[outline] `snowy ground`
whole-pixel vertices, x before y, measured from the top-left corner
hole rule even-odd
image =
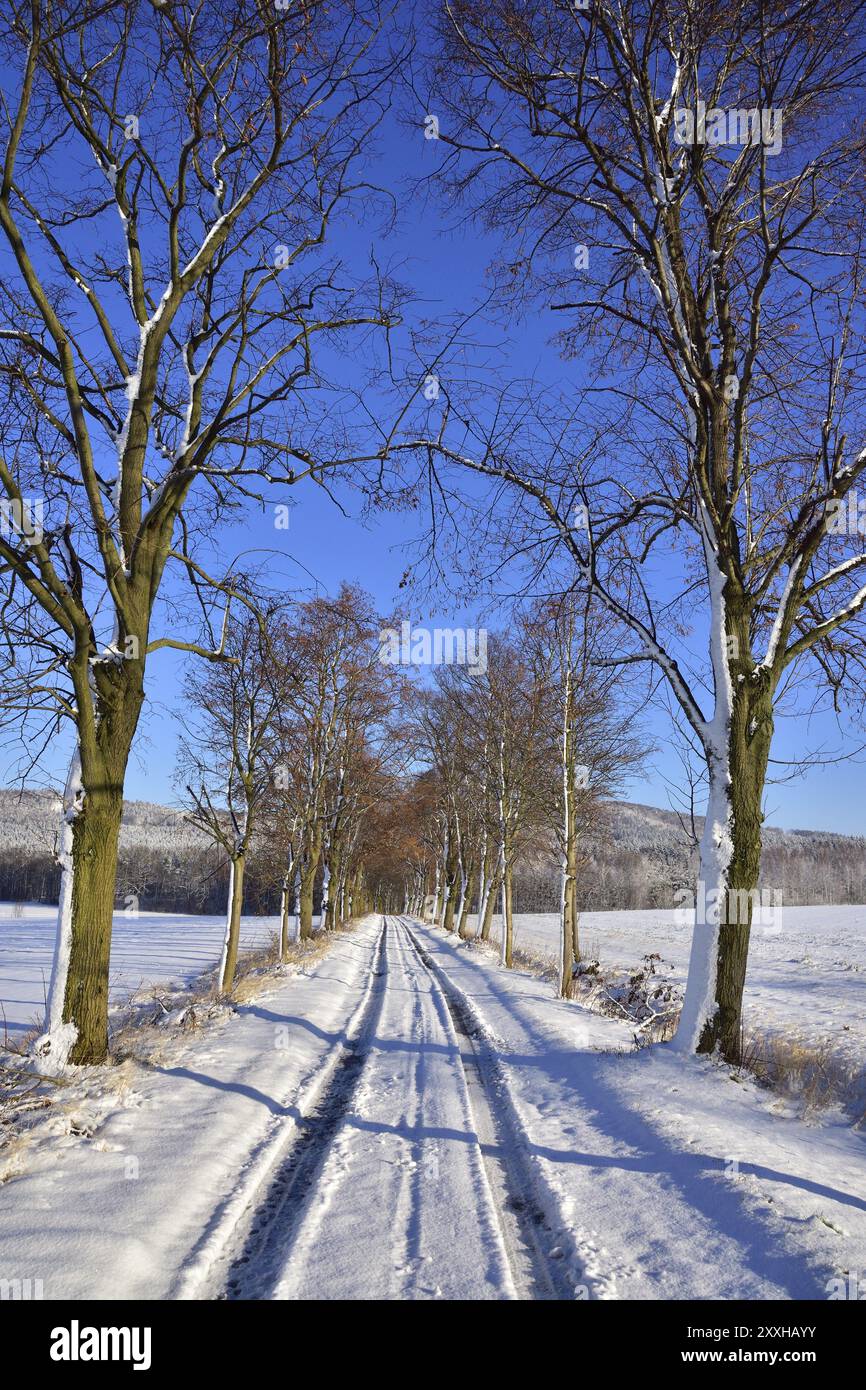
[[[131,918],[120,912],[115,914],[112,944],[111,993],[114,1002],[154,984],[187,985],[218,961],[225,929],[225,918],[146,913]],[[4,1018],[10,1042],[41,1022],[51,973],[57,911],[54,907],[26,906],[22,917],[13,916],[12,904],[0,904],[0,1040],[2,1044]],[[271,933],[278,928],[278,918],[242,918],[241,949],[266,945]]]
[[[46,1298],[332,1298],[825,1299],[850,1272],[866,1272],[866,1139],[830,1114],[811,1126],[791,1117],[772,1095],[715,1063],[677,1058],[662,1048],[632,1052],[629,1027],[554,998],[546,981],[523,971],[505,972],[489,953],[406,919],[369,918],[312,965],[275,977],[263,993],[189,1037],[175,1036],[149,1066],[131,1061],[69,1085],[17,1153],[18,1174],[0,1187],[0,1278],[42,1278]]]
[[[866,907],[785,907],[780,931],[757,927],[752,936],[746,994],[746,1020],[813,1039],[830,1039],[838,1051],[866,1066]],[[112,994],[115,1000],[152,984],[187,984],[218,961],[224,930],[224,918],[150,914],[131,918],[116,913],[112,951]],[[53,954],[56,908],[26,907],[24,918],[13,918],[11,905],[0,904],[0,1042],[4,1012],[11,1040],[41,1020]],[[599,958],[603,967],[637,968],[646,952],[657,952],[663,957],[657,969],[682,986],[685,981],[691,930],[677,923],[673,910],[583,913],[580,926],[583,951]],[[558,917],[553,914],[516,916],[515,941],[517,948],[542,959],[558,959]],[[265,945],[278,925],[277,918],[243,918],[242,949]],[[498,940],[499,920],[494,917],[492,936]]]
[[[866,906],[834,906],[830,907],[784,907],[779,928],[766,925],[752,929],[745,999],[746,1026],[793,1034],[811,1041],[825,1040],[857,1066],[866,1067]],[[639,967],[643,956],[650,952],[660,953],[659,973],[684,987],[692,929],[677,921],[677,912],[670,910],[583,913],[580,922],[582,954],[597,958],[604,970]],[[537,959],[559,961],[559,919],[555,914],[517,915],[514,936],[516,947]],[[495,916],[490,938],[499,940],[500,919]]]

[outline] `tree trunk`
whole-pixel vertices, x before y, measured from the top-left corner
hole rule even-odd
[[[305,941],[311,939],[313,934],[313,898],[315,874],[315,868],[305,867],[301,874],[300,901],[300,927],[299,934],[300,940]]]
[[[453,884],[449,881],[446,885],[446,892],[442,926],[448,933],[453,932],[454,928],[454,907]]]
[[[570,666],[566,668],[562,748],[563,826],[561,917],[561,966],[559,992],[561,997],[570,997],[571,991],[575,953],[573,930],[574,868],[574,779],[575,775],[572,722],[572,696],[571,671]]]
[[[570,996],[573,976],[574,954],[572,927],[571,901],[573,894],[573,883],[568,874],[567,862],[564,862],[562,872],[561,913],[561,963],[559,989],[560,997],[566,998]]]
[[[314,830],[305,848],[300,871],[301,890],[300,895],[300,921],[299,936],[301,940],[310,940],[313,935],[313,906],[315,881],[322,850],[322,835],[320,830]]]
[[[721,729],[716,748],[708,750],[709,792],[706,819],[700,846],[700,863],[696,897],[694,932],[684,1004],[673,1046],[680,1051],[706,1053],[718,1051],[725,1060],[737,1064],[742,1058],[742,1004],[754,901],[760,876],[762,800],[773,727],[772,697],[766,686],[743,681],[736,691],[727,728]]]
[[[502,881],[502,912],[503,920],[501,950],[501,962],[508,968],[512,968],[513,962],[513,926],[512,903],[512,873],[511,866],[506,864]]]
[[[480,913],[480,937],[484,942],[489,940],[497,895],[500,891],[501,881],[499,874],[492,872],[488,881],[486,898],[483,909]]]
[[[575,964],[580,960],[577,901],[577,838],[574,811],[569,816],[563,867],[562,932],[562,973],[560,993],[564,998],[569,995]]]
[[[361,915],[361,894],[360,871],[356,869],[353,873],[350,881],[347,904],[347,916],[351,921],[355,914]]]
[[[468,887],[468,877],[465,869],[461,865],[460,872],[460,887],[459,891],[456,895],[455,910],[454,909],[453,919],[458,935],[461,935],[461,925],[463,921],[467,897]],[[457,886],[455,881],[455,890]]]
[[[470,909],[477,888],[478,872],[474,867],[469,870],[467,885],[464,889],[458,921],[458,935],[463,939],[468,938],[468,921]]]
[[[444,924],[445,914],[447,907],[449,892],[448,863],[448,845],[446,839],[446,843],[439,883],[434,921],[440,925]]]
[[[486,830],[479,858],[479,872],[477,890],[477,912],[475,933],[476,937],[480,935],[486,907],[486,900],[488,895],[490,875],[487,859]]]
[[[281,915],[279,949],[280,960],[284,962],[287,958],[289,939],[288,925],[289,919],[289,905],[291,886],[291,873],[287,872],[283,879],[281,894]]]
[[[119,835],[122,815],[124,775],[143,700],[139,670],[131,663],[91,663],[77,659],[72,676],[81,713],[78,737],[65,792],[59,857],[62,871],[56,947],[48,1005],[46,1034],[36,1042],[36,1050],[60,1063],[83,1065],[103,1063],[108,1055],[108,988]]]
[[[123,807],[122,782],[112,785],[107,768],[101,763],[102,772],[91,767],[81,775],[81,807],[69,809],[62,844],[63,874],[58,919],[58,946],[48,1010],[48,1037],[65,1039],[50,1049],[57,1059],[82,1065],[103,1063],[108,1055],[108,986],[119,833]]]
[[[442,923],[445,930],[450,933],[454,931],[455,893],[458,869],[458,845],[456,836],[449,833],[448,850],[445,865],[445,895],[444,899]]]
[[[335,850],[331,852],[330,866],[331,882],[334,891],[329,892],[327,912],[325,923],[326,930],[335,931],[341,926],[342,870],[341,866],[342,858],[341,853]]]
[[[331,874],[329,863],[326,861],[323,868],[319,922],[319,931],[325,931],[329,923],[330,884]]]
[[[225,937],[219,975],[219,988],[222,993],[229,993],[234,983],[239,945],[240,923],[243,899],[243,889],[245,865],[245,856],[242,851],[231,860]]]

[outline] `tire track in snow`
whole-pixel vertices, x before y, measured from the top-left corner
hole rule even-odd
[[[535,1199],[528,1158],[503,1106],[504,1095],[483,1055],[475,1024],[403,919],[385,918],[372,953],[371,983],[350,1024],[350,1034],[315,1101],[291,1126],[298,1129],[287,1151],[285,1143],[241,1211],[210,1268],[204,1295],[232,1300],[316,1296],[318,1272],[308,1281],[308,1261],[319,1257],[323,1223],[328,1224],[360,1221],[350,1244],[370,1241],[351,1297],[366,1297],[374,1283],[388,1288],[378,1296],[403,1299],[441,1295],[437,1283],[482,1281],[488,1296],[534,1300],[574,1300],[576,1291],[565,1261],[550,1255],[555,1239]],[[380,1128],[397,1142],[382,1149],[379,1163],[383,1181],[381,1209],[359,1203],[356,1182],[364,1167],[363,1137]],[[458,1239],[451,1248],[444,1224],[445,1207],[457,1230],[475,1229],[474,1251],[486,1250],[486,1272],[468,1261]],[[358,1258],[355,1250],[345,1256],[350,1266]]]
[[[499,1071],[500,1063],[484,1034],[482,1026],[443,972],[424,949],[404,918],[399,923],[441,996],[457,1038],[471,1108],[474,1118],[501,1232],[519,1298],[536,1301],[575,1301],[578,1285],[540,1203],[534,1196],[536,1183],[527,1151],[525,1136],[511,1104]]]
[[[313,1096],[298,1098],[299,1116],[284,1123],[273,1156],[268,1153],[266,1170],[258,1174],[239,1213],[235,1204],[226,1212],[220,1230],[210,1239],[220,1247],[209,1261],[206,1277],[195,1269],[195,1290],[185,1288],[178,1296],[235,1300],[265,1298],[282,1264],[286,1244],[300,1220],[304,1204],[311,1196],[331,1139],[350,1100],[361,1069],[365,1042],[375,1032],[385,990],[386,926],[384,918],[371,955],[373,963],[369,985],[348,1025],[347,1038],[323,1077],[318,1077]]]
[[[443,1162],[439,1151],[442,1144],[455,1142],[432,1138],[437,1128],[447,1131],[453,1112],[453,1094],[444,1102],[436,1086],[437,1074],[425,1049],[431,1048],[434,1059],[445,1038],[452,1094],[456,1088],[460,1107],[460,1118],[469,1146],[469,1165],[475,1180],[469,1191],[474,1217],[480,1230],[485,1231],[490,1254],[488,1281],[498,1286],[500,1296],[513,1299],[520,1296],[513,1275],[513,1265],[503,1234],[482,1151],[482,1139],[477,1127],[459,1043],[440,989],[430,975],[401,919],[395,919],[395,937],[403,973],[413,986],[413,1040],[419,1043],[415,1057],[413,1126],[416,1136],[412,1151],[415,1164],[411,1179],[411,1203],[404,1236],[404,1268],[406,1273],[400,1297],[413,1297],[413,1272],[423,1267],[430,1238],[429,1226],[437,1221],[437,1198],[431,1199],[426,1185],[439,1179]],[[417,985],[419,978],[430,986],[429,993]],[[459,1191],[447,1196],[461,1197]]]
[[[516,1293],[468,1097],[458,1043],[441,996],[398,918],[388,919],[388,970],[382,1011],[358,1083],[320,1173],[319,1190],[306,1207],[290,1247],[284,1252],[285,1268],[272,1296],[281,1299],[515,1299]]]

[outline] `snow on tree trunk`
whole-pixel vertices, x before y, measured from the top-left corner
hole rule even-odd
[[[475,933],[476,937],[481,935],[486,912],[487,901],[491,887],[491,881],[488,877],[486,869],[482,869],[482,877],[479,884],[478,903],[478,909]]]
[[[445,893],[443,906],[442,923],[446,931],[452,932],[454,928],[455,893],[457,876],[457,859],[459,847],[456,836],[449,836],[447,857],[445,865]]]
[[[281,894],[280,923],[280,935],[279,954],[281,960],[285,960],[287,955],[289,940],[289,906],[291,883],[290,874],[286,873],[283,879]]]
[[[480,917],[480,936],[483,941],[488,941],[490,934],[497,896],[501,882],[499,874],[495,872],[491,872],[488,884],[484,910]]]
[[[77,1038],[78,1030],[75,1022],[63,1022],[72,940],[72,922],[74,872],[73,841],[74,821],[81,811],[84,797],[81,775],[80,751],[77,742],[70,763],[61,810],[59,845],[57,856],[61,872],[55,948],[43,1035],[36,1040],[35,1051],[60,1066],[64,1065]]]
[[[323,932],[326,928],[329,906],[330,868],[326,862],[323,869],[319,924],[319,930]]]
[[[564,854],[561,868],[560,923],[561,947],[561,959],[559,989],[560,997],[568,997],[573,969],[568,897],[568,882],[567,867]]]
[[[471,903],[476,891],[478,875],[477,870],[473,867],[468,873],[461,900],[461,908],[458,917],[458,933],[462,939],[468,939],[469,929],[468,923]]]
[[[36,1051],[56,1063],[91,1065],[105,1062],[108,1052],[108,1001],[110,957],[119,834],[123,808],[121,763],[125,765],[125,747],[115,751],[117,756],[110,764],[98,748],[91,748],[88,758],[73,756],[66,790],[59,850],[62,872],[55,960],[49,997],[47,1032],[35,1045]]]
[[[502,914],[501,963],[509,969],[513,966],[513,926],[512,903],[512,880],[510,867],[506,862],[503,866],[501,890]]]
[[[442,916],[442,924],[446,931],[453,932],[453,886],[449,879],[446,878]]]
[[[506,896],[506,886],[505,875],[503,871],[501,878],[501,915],[502,925],[500,947],[500,960],[503,965],[507,965],[507,934],[506,927],[507,919]]]
[[[693,933],[684,1003],[673,1045],[675,1050],[692,1053],[697,1051],[707,1026],[712,1026],[717,1012],[717,973],[720,938],[719,916],[724,909],[728,871],[732,854],[729,780],[724,769],[717,768],[710,773],[710,786],[704,830],[701,841]]]
[[[460,890],[455,914],[455,918],[457,925],[458,934],[462,934],[462,928],[464,920],[468,883],[468,875],[465,867],[461,861],[460,872]]]
[[[559,991],[561,997],[566,997],[570,994],[574,957],[574,945],[572,933],[571,904],[573,881],[570,875],[570,852],[572,831],[573,763],[571,744],[571,673],[568,667],[566,671],[563,727],[562,734],[563,835],[561,878],[561,965]]]
[[[476,921],[475,936],[479,936],[483,923],[490,878],[487,861],[488,845],[486,824],[483,831],[479,860],[478,903],[478,915]]]
[[[673,1045],[679,1052],[719,1052],[727,1061],[738,1062],[741,1053],[742,1005],[754,899],[760,873],[762,802],[768,758],[773,734],[773,695],[767,671],[752,661],[749,644],[750,610],[736,598],[726,604],[722,573],[708,561],[713,618],[711,642],[716,702],[713,720],[702,730],[709,780],[707,812],[701,841],[693,939],[683,1009]]]

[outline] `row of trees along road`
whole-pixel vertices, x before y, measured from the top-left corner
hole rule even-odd
[[[598,666],[599,633],[587,625],[581,606],[574,597],[537,604],[506,633],[489,636],[485,672],[475,674],[465,665],[437,667],[432,687],[415,688],[408,725],[414,755],[424,766],[413,789],[414,815],[397,814],[404,831],[403,844],[394,847],[392,864],[401,865],[403,910],[420,913],[431,899],[433,918],[449,930],[466,936],[470,911],[476,910],[479,937],[488,939],[494,912],[502,910],[502,962],[510,968],[513,957],[513,876],[516,863],[558,848],[562,872],[560,993],[568,995],[579,951],[577,886],[582,839],[599,821],[603,799],[611,796],[646,753],[634,733],[634,714],[621,700],[618,674]]]
[[[213,574],[200,562],[205,537],[240,503],[343,464],[358,477],[371,450],[369,431],[359,446],[349,393],[334,374],[342,352],[353,350],[370,364],[369,335],[388,332],[397,311],[398,293],[374,271],[368,284],[324,250],[333,219],[373,195],[360,169],[385,108],[388,84],[406,54],[376,3],[312,0],[285,8],[244,0],[204,7],[142,0],[14,0],[3,8],[0,35],[9,80],[0,184],[0,371],[3,377],[1,490],[14,524],[1,534],[6,713],[26,712],[31,732],[23,746],[39,748],[68,720],[75,743],[65,796],[58,942],[42,1050],[61,1062],[98,1063],[106,1058],[109,954],[124,780],[152,658],[164,648],[186,649],[219,664],[231,659],[219,643],[226,606],[243,600],[232,585],[231,566]],[[189,635],[179,632],[179,591],[191,589]],[[45,501],[44,528],[27,523],[33,498]],[[31,730],[41,712],[44,738]]]
[[[25,765],[68,723],[74,737],[63,819],[58,941],[43,1052],[81,1064],[105,1059],[111,922],[124,781],[154,655],[177,647],[223,668],[229,612],[248,603],[231,565],[206,565],[208,536],[247,501],[346,469],[371,501],[438,498],[437,543],[458,523],[461,483],[478,518],[477,478],[488,480],[490,522],[463,551],[479,577],[486,536],[498,531],[494,566],[527,564],[534,593],[584,591],[607,625],[608,661],[655,668],[702,752],[709,786],[697,901],[717,905],[697,920],[677,1047],[738,1057],[750,921],[738,915],[757,884],[765,783],[777,714],[784,699],[798,711],[861,695],[866,554],[858,527],[838,527],[864,475],[863,314],[864,24],[860,0],[596,0],[584,9],[567,1],[439,0],[421,38],[431,51],[412,66],[397,12],[343,0],[275,7],[252,0],[203,7],[150,0],[11,0],[0,21],[9,84],[0,180],[0,372],[3,376],[0,547],[5,715],[26,720]],[[472,371],[468,334],[425,324],[407,377],[421,414],[397,399],[391,422],[333,376],[345,351],[369,365],[405,297],[373,267],[368,282],[324,249],[335,216],[368,214],[376,195],[362,165],[398,86],[420,131],[436,115],[434,194],[477,214],[500,248],[493,298],[496,315],[553,308],[573,374],[562,396]],[[491,805],[460,806],[459,768],[443,766],[437,838],[443,911],[458,913],[472,816],[497,839],[474,870],[504,890],[537,769],[514,745],[509,726],[480,739]],[[317,753],[292,768],[319,811],[285,830],[307,923],[312,863],[339,832],[340,814]],[[511,721],[542,720],[520,693]],[[45,501],[45,527],[27,522],[31,500]],[[569,840],[567,787],[560,833]]]
[[[621,663],[650,663],[667,685],[705,761],[709,802],[699,855],[705,909],[695,923],[684,1009],[673,1046],[738,1059],[752,898],[759,874],[764,791],[777,714],[784,701],[800,715],[848,699],[861,710],[866,556],[859,527],[840,526],[864,474],[863,297],[866,37],[860,0],[729,0],[596,0],[584,8],[559,0],[515,7],[509,0],[445,0],[429,65],[416,77],[419,103],[437,116],[439,165],[433,183],[500,236],[499,307],[524,312],[541,305],[560,314],[563,355],[579,363],[582,387],[557,398],[441,367],[439,446],[426,452],[426,493],[452,497],[465,470],[490,480],[491,499],[468,495],[473,515],[512,513],[496,544],[525,561],[535,583],[546,561],[584,587],[618,639]]]
[[[398,773],[404,743],[396,723],[403,679],[398,670],[380,661],[379,623],[366,593],[346,584],[335,599],[319,597],[271,608],[262,603],[233,627],[224,646],[231,659],[211,669],[192,667],[186,683],[187,710],[178,779],[188,798],[190,820],[222,847],[230,867],[226,931],[218,984],[223,991],[232,987],[237,961],[246,862],[254,844],[282,886],[279,952],[283,960],[288,950],[292,915],[302,941],[313,936],[313,896],[317,875],[321,878],[320,930],[334,930],[364,905],[364,858],[369,849],[369,819],[374,803],[384,800]]]

